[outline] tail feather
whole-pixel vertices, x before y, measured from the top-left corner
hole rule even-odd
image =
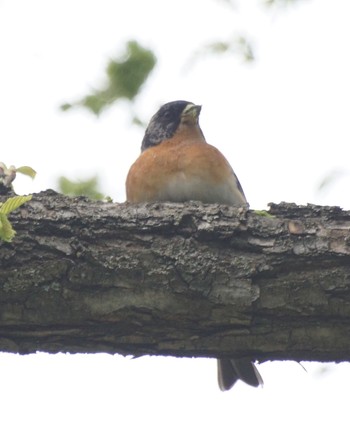
[[[263,380],[255,365],[247,359],[218,359],[218,381],[220,389],[223,391],[229,390],[237,381],[237,380],[241,380],[253,387],[258,387],[259,385],[263,385]]]

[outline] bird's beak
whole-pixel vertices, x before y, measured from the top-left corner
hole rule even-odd
[[[187,118],[188,117],[192,118],[194,121],[198,121],[199,116],[201,111],[202,106],[200,105],[199,105],[190,104],[186,106],[182,114],[182,116]]]

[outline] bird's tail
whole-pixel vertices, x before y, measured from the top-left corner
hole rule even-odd
[[[237,380],[241,380],[250,385],[251,386],[256,387],[263,384],[263,380],[258,370],[254,364],[248,359],[218,359],[218,381],[220,389],[223,391],[229,390],[236,382]]]

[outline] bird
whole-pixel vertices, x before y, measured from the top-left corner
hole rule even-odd
[[[126,179],[126,195],[128,203],[161,202],[175,202],[198,201],[205,203],[216,203],[237,206],[249,206],[240,183],[228,161],[217,148],[207,143],[199,124],[199,117],[202,106],[183,100],[169,102],[161,106],[151,119],[145,131],[141,146],[141,154],[131,166]],[[263,380],[256,366],[247,358],[234,359],[228,358],[219,358],[217,362],[218,381],[219,387],[222,391],[228,391],[239,379],[250,385],[256,387],[263,384]]]

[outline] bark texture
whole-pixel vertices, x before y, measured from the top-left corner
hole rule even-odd
[[[304,206],[283,203],[271,206],[271,217],[258,215],[254,212],[221,205],[205,205],[195,202],[176,204],[171,203],[134,205],[93,202],[83,198],[70,198],[47,191],[35,195],[31,201],[9,216],[17,235],[12,243],[0,243],[0,350],[23,353],[39,351],[58,352],[103,352],[139,355],[147,354],[180,356],[239,357],[245,356],[262,361],[277,359],[336,361],[350,360],[350,213],[336,207]]]

